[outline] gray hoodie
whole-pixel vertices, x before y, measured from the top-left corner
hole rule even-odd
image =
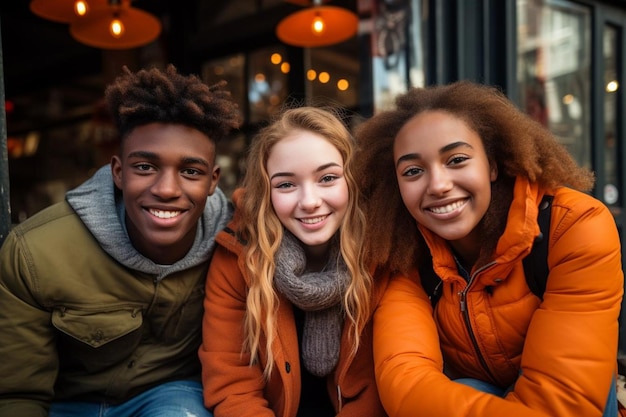
[[[203,262],[209,258],[215,243],[215,236],[217,232],[224,228],[232,216],[232,206],[219,188],[208,198],[204,212],[198,224],[198,229],[193,246],[185,257],[172,265],[160,265],[145,257],[132,246],[126,230],[123,200],[120,192],[114,185],[110,165],[106,165],[98,170],[90,179],[66,194],[66,199],[92,234],[100,244],[102,249],[123,265],[139,271],[156,275],[159,280],[172,273],[190,268]]]

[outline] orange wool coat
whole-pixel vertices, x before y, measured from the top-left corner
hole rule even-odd
[[[443,280],[443,294],[434,312],[416,274],[392,279],[374,317],[374,353],[379,394],[390,417],[428,416],[525,417],[602,416],[617,363],[618,321],[623,291],[623,277],[619,237],[612,215],[602,203],[585,194],[566,188],[554,190],[548,254],[549,275],[543,301],[531,293],[525,281],[522,259],[528,253],[539,230],[537,223],[537,207],[544,193],[537,185],[518,178],[505,232],[498,243],[494,261],[477,271],[472,271],[469,283],[459,276],[455,262],[445,242],[427,230],[422,231],[431,250],[435,270]],[[448,376],[477,378],[512,390],[504,398],[484,393],[452,381]]]
[[[297,335],[292,306],[288,300],[281,296],[277,317],[277,333],[273,348],[275,364],[270,380],[266,382],[261,372],[265,364],[265,340],[261,341],[261,365],[249,366],[249,354],[242,353],[244,316],[246,308],[246,295],[249,281],[243,272],[242,246],[238,239],[226,230],[217,235],[217,247],[210,266],[206,285],[205,314],[203,322],[203,344],[199,351],[202,368],[205,405],[213,410],[215,417],[261,417],[266,416],[295,417],[298,407],[301,388],[300,362]],[[375,382],[372,352],[372,325],[370,321],[362,332],[361,345],[356,355],[352,354],[348,337],[348,325],[344,326],[339,361],[334,371],[328,378],[328,389],[338,417],[371,417],[386,416],[379,399]],[[377,283],[373,296],[374,304],[379,299],[387,280],[383,279]],[[230,229],[237,230],[232,223]]]

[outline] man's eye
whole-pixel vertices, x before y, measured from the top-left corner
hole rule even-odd
[[[191,176],[199,175],[200,173],[200,171],[196,169],[190,168],[182,170],[184,171],[181,172],[186,175],[193,175]]]

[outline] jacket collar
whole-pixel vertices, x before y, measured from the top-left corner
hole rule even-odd
[[[498,242],[492,261],[499,274],[508,275],[501,268],[511,269],[514,264],[522,259],[529,253],[536,237],[540,232],[537,220],[538,206],[545,192],[537,183],[531,182],[526,178],[517,176],[514,188],[513,199],[508,214],[506,227]],[[458,275],[457,267],[452,253],[446,241],[423,226],[417,225],[428,245],[433,258],[433,266],[437,274],[443,279],[450,274]]]

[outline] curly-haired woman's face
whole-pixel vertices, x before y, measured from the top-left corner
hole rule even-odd
[[[416,221],[452,243],[454,247],[462,253],[465,245],[475,246],[478,238],[472,233],[488,209],[491,199],[491,182],[497,178],[497,170],[491,167],[481,140],[477,133],[462,120],[448,113],[439,111],[428,111],[420,114],[409,120],[401,129],[395,139],[394,146],[394,161],[397,179],[404,204]]]
[[[327,140],[321,136],[307,131],[297,131],[277,142],[272,148],[266,165],[271,185],[271,201],[276,214],[283,225],[307,247],[309,253],[320,254],[324,253],[329,241],[339,228],[346,213],[349,199],[349,192],[344,173],[344,161],[339,151]]]

